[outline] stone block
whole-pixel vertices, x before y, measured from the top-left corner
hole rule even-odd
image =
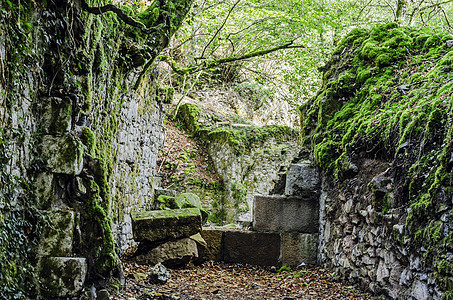
[[[201,235],[206,242],[207,247],[198,253],[201,259],[205,260],[222,261],[223,259],[223,241],[224,231],[215,228],[211,228],[207,227],[201,231]]]
[[[281,266],[280,255],[281,239],[279,233],[262,233],[250,231],[225,231],[224,236],[224,261],[230,263],[245,263],[254,265],[271,266]]]
[[[291,196],[308,195],[312,194],[314,191],[318,192],[320,185],[321,181],[319,171],[316,166],[312,165],[309,161],[305,161],[298,164],[292,164],[290,165],[286,176],[285,195]]]
[[[40,285],[41,293],[46,299],[54,299],[58,297],[65,298],[67,299],[78,295],[82,292],[87,272],[87,264],[85,258],[59,257],[44,257],[40,259],[39,266]]]
[[[318,264],[317,263],[317,253],[318,233],[311,234],[289,233],[282,233],[282,244],[281,248],[282,254],[282,265],[291,266],[296,266],[302,263],[314,265]]]
[[[50,208],[55,201],[54,180],[54,174],[44,172],[37,175],[34,184],[35,191],[37,198],[39,208],[45,210]]]
[[[253,223],[253,229],[259,231],[279,231],[290,232],[313,233],[318,232],[318,199],[278,196],[265,196],[255,195]]]
[[[135,259],[138,264],[143,264],[154,265],[160,263],[168,267],[178,267],[188,263],[193,259],[198,257],[198,252],[197,245],[195,241],[189,238],[185,238],[174,241],[170,241],[162,244],[149,250],[142,254],[138,255]]]
[[[72,100],[68,97],[63,98],[53,97],[46,97],[42,99],[44,111],[41,120],[41,127],[45,133],[58,134],[62,135],[70,131],[71,127],[72,115]]]
[[[133,235],[135,241],[138,242],[144,241],[155,242],[184,237],[188,237],[201,231],[202,223],[200,210],[196,208],[183,208],[185,209],[162,210],[148,211],[131,214]]]
[[[83,163],[83,147],[82,143],[70,135],[66,135],[61,137],[56,137],[47,135],[42,138],[41,149],[42,157],[49,172],[73,175],[78,175],[82,171]]]
[[[75,212],[70,210],[59,210],[57,211],[50,211],[46,213],[47,219],[48,220],[47,225],[44,229],[38,249],[38,255],[43,256],[56,256],[63,257],[72,255],[73,236],[75,224]]]

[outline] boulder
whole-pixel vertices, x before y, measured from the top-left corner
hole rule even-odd
[[[161,263],[169,267],[178,267],[188,263],[194,258],[198,258],[198,254],[197,245],[195,241],[189,238],[185,238],[174,241],[170,241],[159,245],[135,257],[135,261],[139,264],[143,264],[154,265]]]
[[[253,225],[253,229],[257,231],[276,231],[291,232],[314,233],[318,232],[318,199],[312,198],[276,196],[265,196],[255,195]]]
[[[62,135],[70,131],[71,127],[72,115],[72,103],[69,97],[62,98],[56,97],[42,97],[41,100],[44,108],[44,112],[41,119],[41,127],[45,133],[58,134]]]
[[[87,272],[87,264],[85,258],[59,257],[44,257],[40,259],[39,266],[40,284],[41,294],[47,299],[54,299],[58,297],[67,298],[79,295],[82,292]]]
[[[131,214],[133,235],[135,241],[138,242],[146,241],[151,242],[156,242],[184,237],[188,237],[201,231],[202,226],[201,221],[201,214],[199,209],[195,208],[183,208],[185,209],[162,210],[148,211]]]

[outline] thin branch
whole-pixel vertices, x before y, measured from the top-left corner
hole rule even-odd
[[[203,50],[201,55],[200,58],[203,58],[205,53],[205,52],[209,46],[214,40],[219,33],[224,27],[231,14],[234,9],[239,3],[242,0],[237,0],[235,3],[228,12],[228,13],[224,20],[223,21],[222,25],[218,28],[214,35],[211,39],[206,45]]]
[[[82,9],[92,14],[99,15],[103,14],[107,12],[113,12],[125,23],[129,25],[140,29],[146,34],[150,34],[160,30],[166,25],[164,24],[160,24],[153,27],[148,28],[142,23],[134,19],[129,16],[121,9],[114,5],[110,4],[105,5],[100,7],[90,7],[86,2],[86,0],[82,0],[81,5]]]

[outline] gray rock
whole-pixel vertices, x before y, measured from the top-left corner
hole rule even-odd
[[[158,263],[150,270],[147,276],[147,279],[149,283],[158,284],[165,284],[168,280],[170,278],[170,274],[166,267],[162,264]]]
[[[131,213],[134,240],[138,242],[145,241],[153,242],[190,236],[200,232],[202,227],[200,210],[196,208],[184,208],[186,209],[163,210],[147,211],[139,213]]]
[[[108,291],[109,290],[103,289],[96,292],[96,300],[108,300],[110,299],[110,295]]]
[[[321,181],[320,180],[319,172],[316,166],[312,165],[308,160],[299,164],[294,164],[290,165],[287,173],[286,178],[285,195],[293,196],[301,195],[305,195],[319,189]]]
[[[281,241],[280,234],[276,233],[261,233],[249,231],[226,231],[224,234],[224,261],[231,263],[246,263],[254,265],[271,266],[280,265],[280,249]]]
[[[169,267],[178,267],[188,263],[193,259],[198,257],[198,252],[197,245],[195,241],[189,238],[184,238],[174,241],[170,241],[162,244],[150,250],[143,254],[139,255],[135,258],[136,262],[140,264],[149,264],[153,265],[161,263]]]
[[[290,232],[292,231],[306,233],[314,233],[318,232],[318,203],[317,199],[275,196],[262,196],[256,195],[255,198],[253,222],[253,229],[259,231],[283,231]]]
[[[421,281],[417,280],[418,281],[414,281],[414,282],[411,289],[411,295],[414,299],[421,300],[425,300],[432,299],[432,297],[430,296],[427,284]]]
[[[45,299],[53,299],[57,297],[64,297],[66,298],[78,295],[82,292],[87,272],[86,258],[58,257],[44,257],[40,259],[39,266],[40,283],[41,294],[47,298]]]
[[[54,174],[45,172],[38,174],[34,183],[35,190],[39,207],[41,209],[49,209],[54,202],[56,197],[55,198],[54,183]]]
[[[199,249],[200,258],[208,260],[218,261],[222,261],[224,256],[223,251],[223,238],[225,230],[218,228],[214,228],[206,227],[201,231],[201,235],[206,242],[206,248]]]
[[[447,40],[446,43],[447,48],[449,48],[453,47],[453,40]]]
[[[70,135],[66,135],[61,137],[56,137],[47,135],[42,138],[41,148],[42,157],[49,172],[73,175],[78,175],[82,171],[83,163],[83,147],[82,143]]]

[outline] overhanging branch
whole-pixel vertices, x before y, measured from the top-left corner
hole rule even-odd
[[[160,24],[156,26],[148,28],[142,23],[132,18],[126,14],[123,10],[112,4],[108,4],[103,6],[97,7],[91,7],[87,4],[85,0],[81,0],[81,5],[82,9],[92,14],[98,15],[103,14],[107,12],[112,12],[116,14],[123,22],[131,26],[139,28],[143,33],[150,34],[154,32],[158,31],[163,28],[165,24]]]
[[[217,60],[207,61],[197,65],[185,68],[181,68],[172,58],[166,55],[163,56],[159,56],[159,59],[168,63],[173,71],[181,75],[194,73],[195,72],[216,67],[221,64],[244,60],[265,55],[279,50],[299,48],[305,48],[305,45],[293,45],[294,41],[287,42],[288,43],[272,48],[252,52],[236,57],[230,57],[218,59]]]

